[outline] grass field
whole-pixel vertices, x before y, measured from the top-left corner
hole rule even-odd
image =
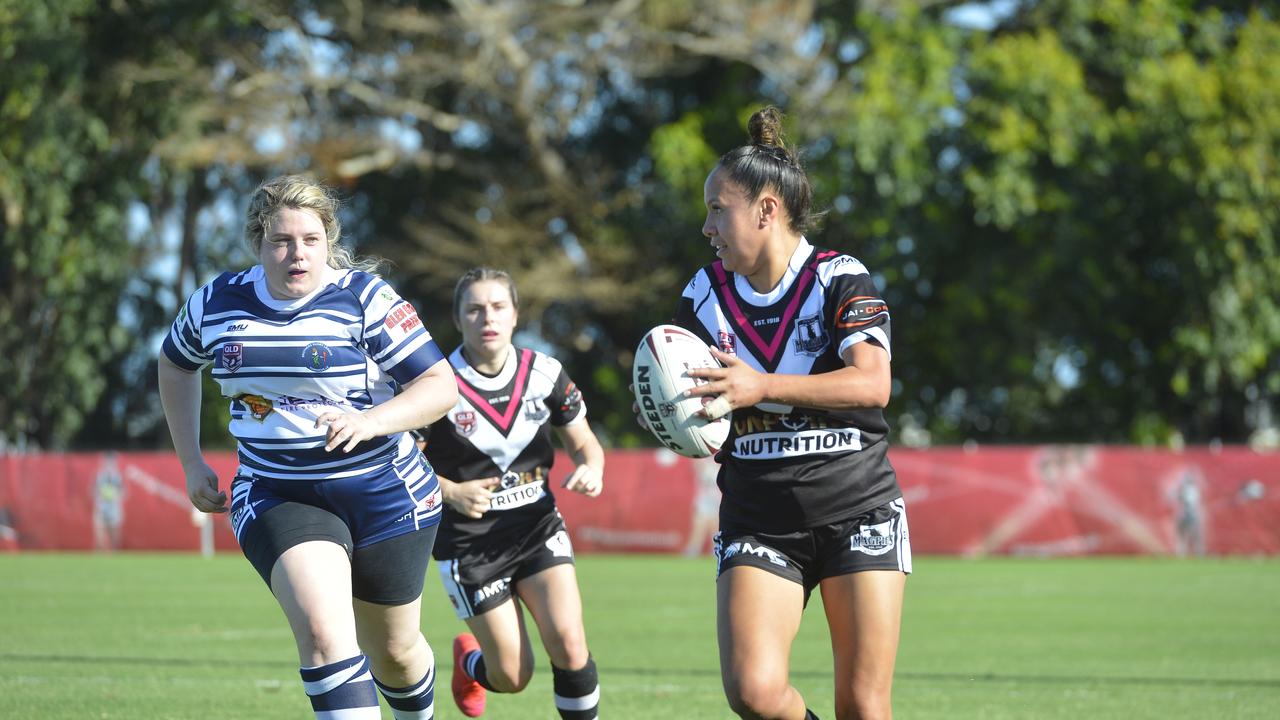
[[[1061,560],[918,558],[908,591],[895,691],[897,718],[1007,718],[1176,719],[1280,717],[1280,560],[1183,560],[1122,558]],[[282,615],[245,560],[228,553],[209,561],[190,555],[0,554],[0,719],[310,719],[309,706],[299,687],[293,644]],[[720,688],[713,628],[713,588],[711,559],[595,555],[579,558],[589,638],[602,680],[602,717],[622,719],[729,718]],[[829,647],[816,594],[792,653],[792,680],[822,718],[833,718]],[[461,626],[448,606],[433,567],[427,585],[424,630],[443,661],[436,717],[460,718],[448,695],[448,647]],[[546,656],[540,656],[533,684],[519,696],[490,696],[488,719],[555,719]]]

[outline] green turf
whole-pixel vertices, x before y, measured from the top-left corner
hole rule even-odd
[[[1200,560],[1128,559],[1054,560],[918,558],[908,591],[895,691],[897,718],[1160,718],[1280,718],[1280,560]],[[298,682],[293,645],[282,615],[247,563],[231,553],[209,561],[190,555],[125,555],[24,554],[0,556],[0,718],[263,719],[312,717]],[[668,557],[592,555],[579,558],[589,638],[601,672],[604,718],[729,718],[720,688],[714,639],[712,561]],[[833,718],[829,644],[816,594],[792,653],[793,682],[822,718]],[[533,684],[521,695],[490,697],[488,719],[554,719],[548,667],[542,655]],[[429,640],[446,661],[450,638],[460,629],[433,571],[428,579],[424,626]],[[438,687],[437,718],[461,718],[449,700],[446,668]]]

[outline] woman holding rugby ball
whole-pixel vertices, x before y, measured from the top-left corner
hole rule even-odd
[[[850,256],[811,245],[804,233],[810,221],[811,187],[794,151],[782,142],[780,112],[767,106],[749,119],[750,142],[724,154],[703,185],[707,217],[702,229],[718,259],[697,272],[684,289],[675,323],[703,337],[724,367],[689,370],[689,374],[710,381],[687,392],[691,396],[717,396],[704,410],[711,419],[730,414],[733,427],[719,455],[722,497],[715,553],[717,560],[717,626],[723,687],[732,710],[743,718],[816,718],[788,679],[789,653],[811,590],[820,589],[833,648],[836,716],[866,720],[891,717],[891,690],[906,578],[912,567],[905,508],[886,450],[887,427],[882,411],[890,396],[890,314],[866,267]]]

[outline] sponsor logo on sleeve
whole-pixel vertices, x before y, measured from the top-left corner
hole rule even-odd
[[[391,310],[383,321],[388,334],[393,342],[401,342],[422,324],[416,311],[413,306],[406,302],[402,302]]]
[[[581,403],[582,399],[581,393],[574,382],[570,382],[565,391],[563,402],[560,409],[563,411],[567,411],[577,404]]]
[[[836,326],[840,329],[857,329],[875,324],[883,317],[888,315],[888,305],[880,298],[865,296],[858,296],[848,300],[842,305],[837,313]]]

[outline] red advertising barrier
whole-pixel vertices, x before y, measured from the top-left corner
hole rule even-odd
[[[1280,554],[1280,453],[1258,453],[1245,448],[1193,449],[1180,452],[1095,446],[894,449],[890,453],[906,497],[914,552],[924,554],[988,555],[1179,554]],[[186,499],[181,469],[171,452],[0,455],[0,550],[197,550],[203,541],[217,550],[237,551],[226,517],[195,514]],[[559,490],[557,497],[578,551],[705,553],[715,527],[718,499],[714,461],[684,459],[664,450],[610,451],[603,495],[593,499]],[[237,464],[233,453],[207,454],[206,458],[222,478],[230,479]],[[551,473],[556,485],[572,468],[562,454]]]

